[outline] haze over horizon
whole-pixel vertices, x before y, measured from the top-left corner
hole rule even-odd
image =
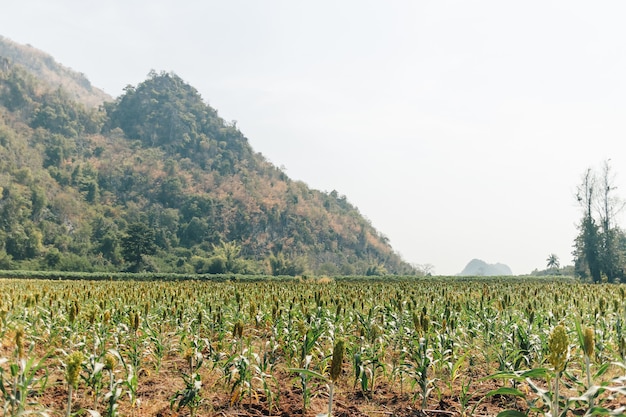
[[[625,122],[626,29],[621,21],[626,5],[616,0],[592,5],[578,1],[533,1],[516,4],[493,1],[464,2],[360,1],[329,2],[249,1],[113,1],[89,4],[70,1],[9,0],[0,16],[0,35],[51,54],[58,62],[86,75],[93,85],[117,97],[127,85],[142,82],[150,71],[173,71],[198,90],[225,120],[233,120],[255,148],[294,179],[324,191],[336,190],[354,204],[410,263],[433,264],[435,274],[456,275],[473,258],[507,265],[518,275],[545,268],[548,254],[557,253],[562,265],[570,264],[576,225],[582,215],[573,196],[585,170],[611,158],[619,195],[626,176]]]

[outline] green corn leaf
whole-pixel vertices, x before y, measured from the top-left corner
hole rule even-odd
[[[547,368],[537,368],[533,369],[522,372],[520,376],[525,379],[528,378],[546,378],[549,374],[549,372]]]
[[[527,415],[519,411],[515,410],[506,410],[501,412],[496,416],[499,417],[527,417]]]
[[[499,388],[491,391],[486,394],[486,397],[489,397],[497,395],[512,395],[518,397],[525,398],[525,394],[519,390],[515,388],[509,387],[501,387]]]
[[[591,411],[590,415],[609,416],[624,416],[624,407],[621,407],[615,410],[611,410],[603,407],[598,406],[594,406],[590,411]]]
[[[311,370],[302,368],[288,368],[287,370],[290,372],[297,373],[311,377],[318,378],[326,382],[328,382],[331,380],[321,374]]]
[[[594,379],[596,379],[600,377],[605,374],[611,365],[610,363],[604,363],[603,365],[599,367],[599,368],[593,376]]]

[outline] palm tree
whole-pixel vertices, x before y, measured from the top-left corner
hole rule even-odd
[[[560,267],[560,263],[557,255],[553,253],[552,252],[546,260],[547,262],[547,268],[550,270],[554,270],[558,271]]]

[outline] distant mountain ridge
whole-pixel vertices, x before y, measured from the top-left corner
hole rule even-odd
[[[113,98],[101,90],[92,86],[90,81],[84,75],[66,67],[56,62],[53,57],[29,45],[22,45],[12,41],[10,39],[0,36],[0,57],[5,57],[13,63],[21,66],[38,79],[45,80],[51,89],[60,87],[68,93],[72,99],[82,103],[88,107],[96,107],[102,104],[106,101],[111,101]]]
[[[196,90],[173,73],[151,73],[143,83],[126,88],[124,94],[113,101],[81,75],[61,66],[43,52],[0,38],[0,269],[103,271],[141,270],[186,273],[234,273],[288,275],[306,274],[349,275],[413,274],[415,270],[392,249],[388,241],[342,194],[313,190],[301,181],[294,181],[251,148],[247,137],[232,124],[224,121]]]
[[[513,273],[509,266],[501,263],[489,264],[482,260],[478,259],[472,259],[461,272],[456,275],[463,276],[506,276],[513,275]]]

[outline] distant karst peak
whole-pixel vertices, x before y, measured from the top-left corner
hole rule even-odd
[[[463,276],[504,276],[513,275],[512,271],[508,265],[500,263],[489,264],[482,260],[474,258],[470,261],[461,272],[456,275]]]

